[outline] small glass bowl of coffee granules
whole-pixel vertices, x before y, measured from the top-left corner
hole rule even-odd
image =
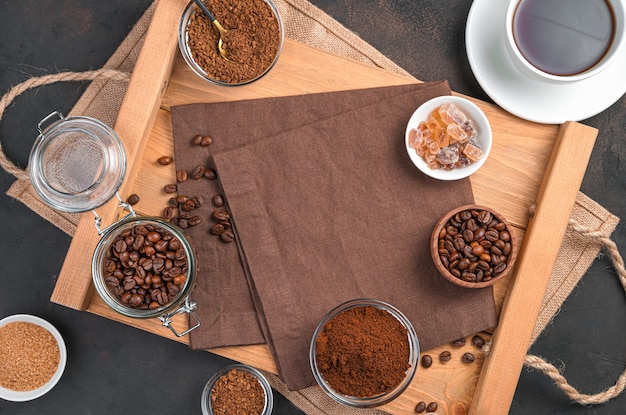
[[[24,314],[8,316],[0,321],[0,399],[18,402],[33,400],[45,394],[53,388],[61,378],[65,368],[67,357],[66,347],[63,339],[57,329],[48,322],[38,317]]]
[[[271,0],[248,0],[240,2],[235,8],[231,7],[231,2],[216,0],[209,2],[205,0],[206,5],[227,32],[222,36],[223,46],[227,53],[226,59],[218,52],[219,31],[193,1],[189,3],[182,16],[179,28],[178,38],[179,48],[184,59],[192,71],[205,80],[219,85],[228,86],[244,85],[260,79],[274,67],[281,53],[284,41],[284,26],[277,8]]]
[[[338,402],[353,407],[376,407],[389,402],[399,396],[409,385],[415,373],[420,352],[417,335],[411,323],[398,309],[383,301],[371,299],[356,299],[344,303],[331,310],[319,323],[314,333],[310,348],[310,363],[316,381],[329,396]]]
[[[271,386],[262,373],[252,367],[241,364],[234,364],[227,367],[213,375],[207,383],[202,393],[201,400],[202,415],[225,415],[239,413],[244,413],[248,415],[268,415],[272,413],[273,407],[273,395]]]

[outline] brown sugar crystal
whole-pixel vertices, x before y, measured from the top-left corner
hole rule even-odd
[[[220,377],[213,386],[211,394],[211,404],[214,415],[258,415],[262,414],[265,406],[265,393],[256,377],[248,372],[233,369],[226,374]]]
[[[407,330],[397,319],[386,311],[372,306],[359,306],[344,311],[327,323],[316,340],[316,358],[318,367],[322,376],[335,391],[348,396],[365,397],[372,397],[390,392],[403,381],[410,366],[409,360],[410,352]]]
[[[219,54],[218,45],[220,35],[217,29],[204,14],[197,9],[190,19],[187,31],[189,48],[194,61],[206,72],[208,77],[227,84],[234,84],[243,83],[254,79],[261,75],[273,62],[279,51],[281,33],[278,21],[271,8],[264,0],[204,0],[205,4],[227,31],[223,39],[223,46],[227,53],[228,61]]]
[[[49,331],[38,325],[27,322],[13,322],[0,327],[0,386],[15,391],[30,391],[40,387],[50,380],[56,371],[60,361],[60,351],[57,341]]]

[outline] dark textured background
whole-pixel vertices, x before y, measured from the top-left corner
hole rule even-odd
[[[185,346],[87,313],[77,312],[49,302],[49,298],[71,239],[22,205],[4,195],[15,178],[0,170],[0,317],[17,313],[30,313],[44,317],[56,325],[66,339],[69,355],[66,371],[58,386],[45,396],[29,403],[14,403],[0,400],[0,414],[187,414],[200,413],[199,399],[202,388],[210,376],[230,362],[209,353],[192,351]],[[149,4],[149,0],[74,1],[70,0],[0,0],[0,91],[4,94],[14,85],[32,77],[66,70],[81,71],[102,67]],[[421,80],[428,81],[447,79],[455,91],[490,101],[475,80],[468,64],[464,42],[465,21],[471,4],[470,0],[445,1],[437,0],[312,0],[315,4]],[[566,377],[581,392],[596,393],[612,385],[626,365],[626,304],[624,292],[607,256],[596,261],[530,352],[563,366]],[[626,217],[625,141],[626,101],[622,98],[606,111],[583,122],[599,129],[599,135],[581,190],[619,217]],[[37,134],[37,123],[54,109],[67,113],[85,89],[87,83],[64,83],[37,89],[20,96],[6,111],[0,124],[0,140],[5,153],[20,166],[26,166],[30,149]],[[588,408],[574,404],[541,373],[523,370],[510,414],[622,414],[626,412],[626,397],[620,396],[609,404]],[[274,414],[300,414],[285,398],[279,398]],[[626,224],[620,223],[613,237],[619,248],[626,252]]]

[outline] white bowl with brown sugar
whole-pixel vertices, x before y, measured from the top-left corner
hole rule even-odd
[[[55,327],[44,319],[32,315],[22,314],[17,314],[3,318],[0,322],[0,343],[2,347],[0,351],[0,399],[18,402],[33,400],[49,392],[59,381],[64,371],[67,359],[67,351],[63,338]]]

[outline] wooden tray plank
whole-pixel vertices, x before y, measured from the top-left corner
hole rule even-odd
[[[555,261],[565,234],[570,216],[597,134],[594,129],[575,123],[565,123],[560,129],[537,197],[535,214],[529,223],[525,238],[521,247],[514,278],[503,304],[502,313],[493,337],[491,351],[485,362],[470,409],[470,414],[502,414],[508,412],[517,384],[524,360],[530,344],[530,340]]]
[[[166,91],[177,49],[176,29],[187,1],[183,0],[161,0],[156,8],[141,51],[135,67],[147,69],[134,72],[121,107],[114,129],[122,141],[126,152],[127,174],[124,182],[119,190],[121,195],[128,194],[125,190],[133,180],[138,168],[159,107]],[[92,255],[100,238],[94,227],[94,216],[90,213],[84,213],[81,217],[75,234],[51,297],[51,301],[79,310],[85,309],[93,293],[90,268]],[[113,222],[119,213],[115,203],[109,203],[98,209],[98,214],[102,217],[104,226]]]
[[[139,125],[115,127],[130,152],[129,173],[122,189],[122,197],[134,192],[141,196],[136,210],[143,215],[159,215],[170,196],[161,191],[163,186],[173,181],[174,166],[159,166],[155,161],[160,156],[173,154],[172,130],[169,109],[174,105],[202,102],[206,103],[405,84],[414,80],[357,62],[351,61],[288,39],[278,64],[267,76],[252,84],[240,87],[217,86],[200,80],[186,65],[175,48],[178,20],[187,0],[159,0],[146,42],[134,72],[129,90],[120,113],[121,120]],[[544,175],[552,175],[549,158],[557,138],[558,126],[533,124],[515,117],[493,105],[470,98],[484,110],[493,127],[494,144],[490,158],[471,179],[476,202],[499,210],[513,225],[521,241],[526,232],[531,207],[535,204]],[[473,400],[482,403],[490,400],[485,388],[476,390],[477,384],[491,384],[499,378],[496,371],[481,371],[482,357],[471,365],[464,365],[457,359],[445,365],[435,365],[427,370],[419,370],[408,390],[400,397],[381,408],[393,414],[412,413],[418,400],[439,401],[442,412],[460,414],[467,413]],[[124,317],[110,309],[98,296],[92,296],[90,266],[93,249],[99,238],[93,226],[93,215],[87,214],[82,218],[52,296],[52,301],[77,309],[86,309],[90,312],[183,343],[188,343],[187,337],[177,338],[156,319],[143,320]],[[267,345],[212,349],[211,352],[276,373],[276,368]],[[525,292],[525,275],[512,283],[508,280],[495,285],[494,296],[499,310],[502,306],[507,290]],[[595,131],[578,123],[561,130],[561,142],[575,143],[579,135],[595,138]],[[502,308],[502,321],[529,319],[524,324],[534,324],[534,319],[526,313],[513,313],[515,305]],[[510,376],[516,380],[497,387],[512,395],[520,372],[513,370]],[[576,154],[576,171],[583,172],[588,160],[588,153]],[[523,359],[527,349],[512,349],[513,355],[502,354],[501,358]],[[186,328],[185,316],[175,316],[173,325],[179,332]],[[105,215],[113,221],[119,214],[114,202]],[[466,351],[477,352],[470,344],[454,350],[455,357]],[[528,293],[541,303],[545,288]],[[444,345],[425,352],[434,356],[450,346]],[[557,151],[561,159],[570,157],[569,151]],[[495,368],[500,360],[497,354],[490,359]],[[577,192],[579,183],[564,182],[569,185]],[[511,405],[507,395],[500,405]],[[547,202],[538,209],[552,209]]]

